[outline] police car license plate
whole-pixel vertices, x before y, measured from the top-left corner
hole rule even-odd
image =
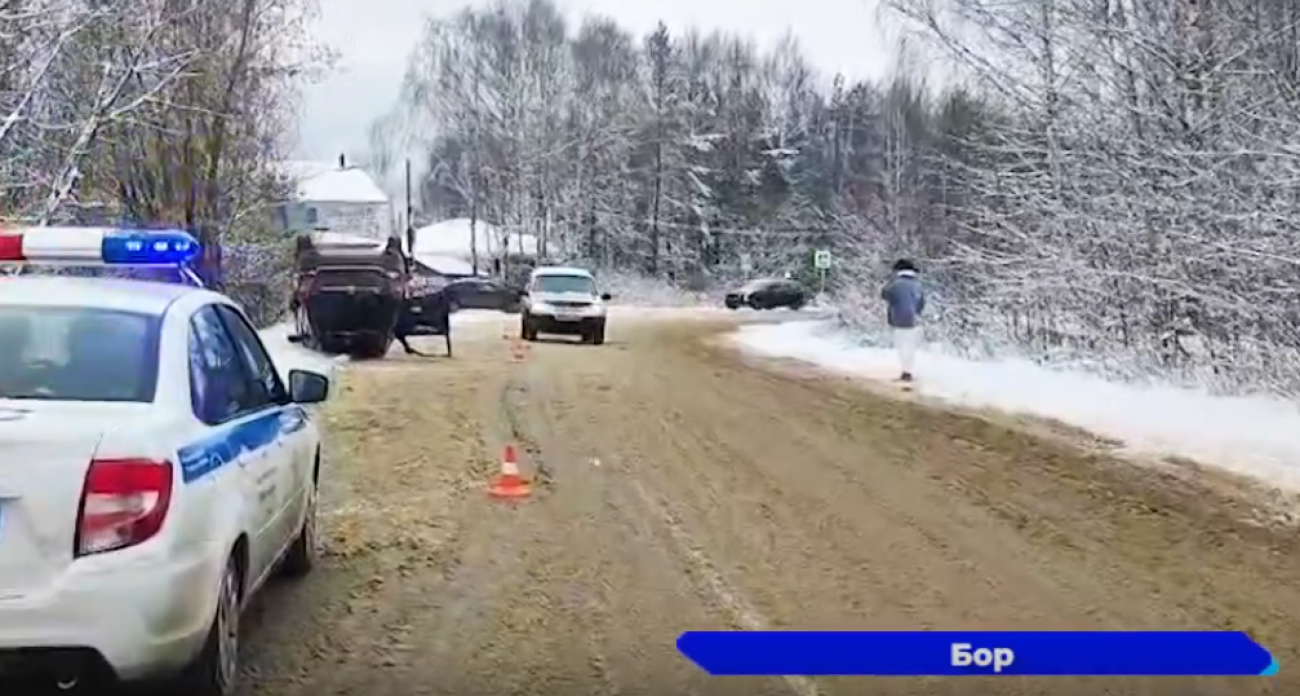
[[[576,321],[581,319],[581,314],[573,311],[558,311],[555,316],[557,320],[564,321]]]

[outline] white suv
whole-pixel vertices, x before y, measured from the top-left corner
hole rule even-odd
[[[607,293],[599,293],[594,277],[589,271],[577,267],[538,267],[532,272],[522,300],[521,317],[521,334],[524,340],[534,341],[539,334],[573,335],[581,337],[585,343],[599,345],[604,344],[607,312],[605,303],[613,298]]]

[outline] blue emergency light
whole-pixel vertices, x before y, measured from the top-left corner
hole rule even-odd
[[[101,245],[101,254],[103,262],[108,264],[157,265],[175,265],[188,264],[197,258],[200,250],[198,242],[189,234],[180,230],[142,231],[130,231],[125,230],[104,235]]]
[[[143,267],[173,266],[183,268],[187,277],[194,276],[187,266],[198,258],[202,247],[193,236],[181,229],[155,230],[90,227],[30,227],[26,228],[0,228],[0,264],[25,263],[39,263],[80,266]]]

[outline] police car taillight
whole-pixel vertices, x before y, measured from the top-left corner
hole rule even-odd
[[[75,555],[83,556],[135,546],[155,536],[160,531],[168,513],[172,496],[173,468],[170,462],[144,459],[97,459],[92,461],[84,485],[78,518]]]

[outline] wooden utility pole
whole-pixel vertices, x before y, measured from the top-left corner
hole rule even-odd
[[[412,176],[411,171],[411,162],[409,158],[405,160],[405,196],[406,200],[405,211],[405,217],[407,249],[408,256],[413,256],[415,249],[415,227],[413,223]]]

